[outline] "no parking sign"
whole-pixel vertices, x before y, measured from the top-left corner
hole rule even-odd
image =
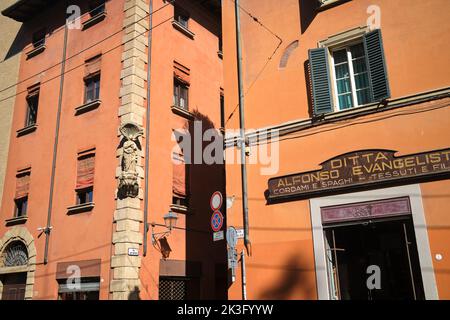
[[[214,232],[216,232],[220,231],[223,225],[223,221],[224,219],[222,213],[219,211],[215,211],[212,216],[211,219],[211,227]]]
[[[210,206],[213,212],[210,223],[213,231],[214,232],[213,237],[213,241],[217,241],[222,240],[225,238],[223,233],[225,232],[221,231],[224,221],[224,218],[222,213],[220,211],[221,208],[223,203],[223,197],[221,192],[217,191],[215,191],[212,195],[210,199]]]

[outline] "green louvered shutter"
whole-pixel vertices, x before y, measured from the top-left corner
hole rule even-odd
[[[380,101],[390,97],[390,92],[385,59],[381,31],[379,28],[364,35],[364,46],[367,57],[367,62],[369,74],[369,78],[373,101]]]
[[[309,49],[309,59],[311,71],[311,78],[313,94],[313,110],[315,115],[331,112],[333,111],[332,102],[332,98],[330,80],[329,72],[328,53],[326,48],[318,48],[314,49]]]

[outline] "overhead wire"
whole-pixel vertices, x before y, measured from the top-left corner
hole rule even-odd
[[[244,97],[247,95],[262,74],[277,52],[283,43],[283,39],[274,32],[264,24],[254,15],[240,5],[239,6],[240,10],[241,10],[250,17],[253,21],[259,25],[267,31],[278,40],[278,43],[274,50],[271,54],[267,59],[262,67],[258,72],[255,78],[246,90]],[[225,126],[229,121],[233,117],[239,106],[239,102],[230,114],[225,121]],[[234,3],[236,2],[233,0],[229,0]]]
[[[0,89],[0,93],[10,89],[20,84],[32,79],[37,76],[60,65],[65,61],[67,62],[69,60],[94,47],[120,33],[126,28],[135,24],[160,11],[169,5],[176,1],[175,0],[171,0],[161,7],[155,10],[151,13],[149,13],[137,20],[110,34],[101,40],[96,42],[89,46],[70,56],[65,59],[60,61],[55,64],[40,71],[7,87]],[[139,33],[134,37],[125,42],[126,43],[133,40],[138,37],[148,32],[150,30],[146,30],[143,32]],[[24,90],[11,96],[1,99],[0,102],[13,97],[20,94],[28,91]],[[173,19],[173,16],[154,26],[156,27],[168,21]],[[122,46],[125,43],[121,43],[107,51],[108,52],[112,51],[112,50]],[[84,63],[80,65],[81,67]]]

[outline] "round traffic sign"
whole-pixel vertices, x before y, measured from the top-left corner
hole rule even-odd
[[[210,200],[210,205],[212,210],[215,211],[220,209],[222,205],[223,199],[221,192],[217,191],[213,193]]]
[[[222,227],[224,218],[223,217],[222,213],[220,211],[216,211],[212,214],[211,221],[211,226],[213,231],[215,232],[219,231]]]
[[[231,226],[227,228],[226,237],[227,242],[230,248],[234,248],[236,246],[237,242],[237,232],[235,228]]]

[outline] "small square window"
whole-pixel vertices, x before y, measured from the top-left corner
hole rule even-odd
[[[174,104],[175,106],[185,110],[188,110],[188,95],[189,91],[188,86],[184,83],[176,79],[174,81]]]
[[[189,200],[186,198],[185,197],[173,196],[172,199],[172,204],[175,205],[184,207],[188,207],[189,205]]]
[[[32,43],[34,48],[37,48],[43,46],[45,43],[46,34],[46,30],[45,29],[41,29],[33,34],[32,39]]]
[[[85,98],[84,102],[87,103],[94,101],[99,99],[100,87],[100,75],[98,72],[98,74],[90,76],[89,77],[85,79]]]
[[[29,196],[27,196],[17,199],[15,199],[15,217],[20,218],[18,217],[23,217],[27,216],[28,197]]]
[[[37,120],[37,116],[39,99],[39,92],[35,92],[37,93],[30,94],[26,99],[27,103],[27,112],[26,116],[25,125],[27,127],[36,124]]]
[[[174,14],[174,19],[181,25],[187,29],[188,29],[189,23],[189,15],[183,10],[180,7],[176,6],[175,5]]]
[[[105,11],[105,0],[101,1],[96,0],[98,1],[92,1],[89,6],[89,13],[91,17],[94,17],[104,13]]]
[[[76,190],[76,195],[77,199],[76,200],[76,204],[79,205],[93,202],[93,187],[87,187],[89,188],[85,188]]]

